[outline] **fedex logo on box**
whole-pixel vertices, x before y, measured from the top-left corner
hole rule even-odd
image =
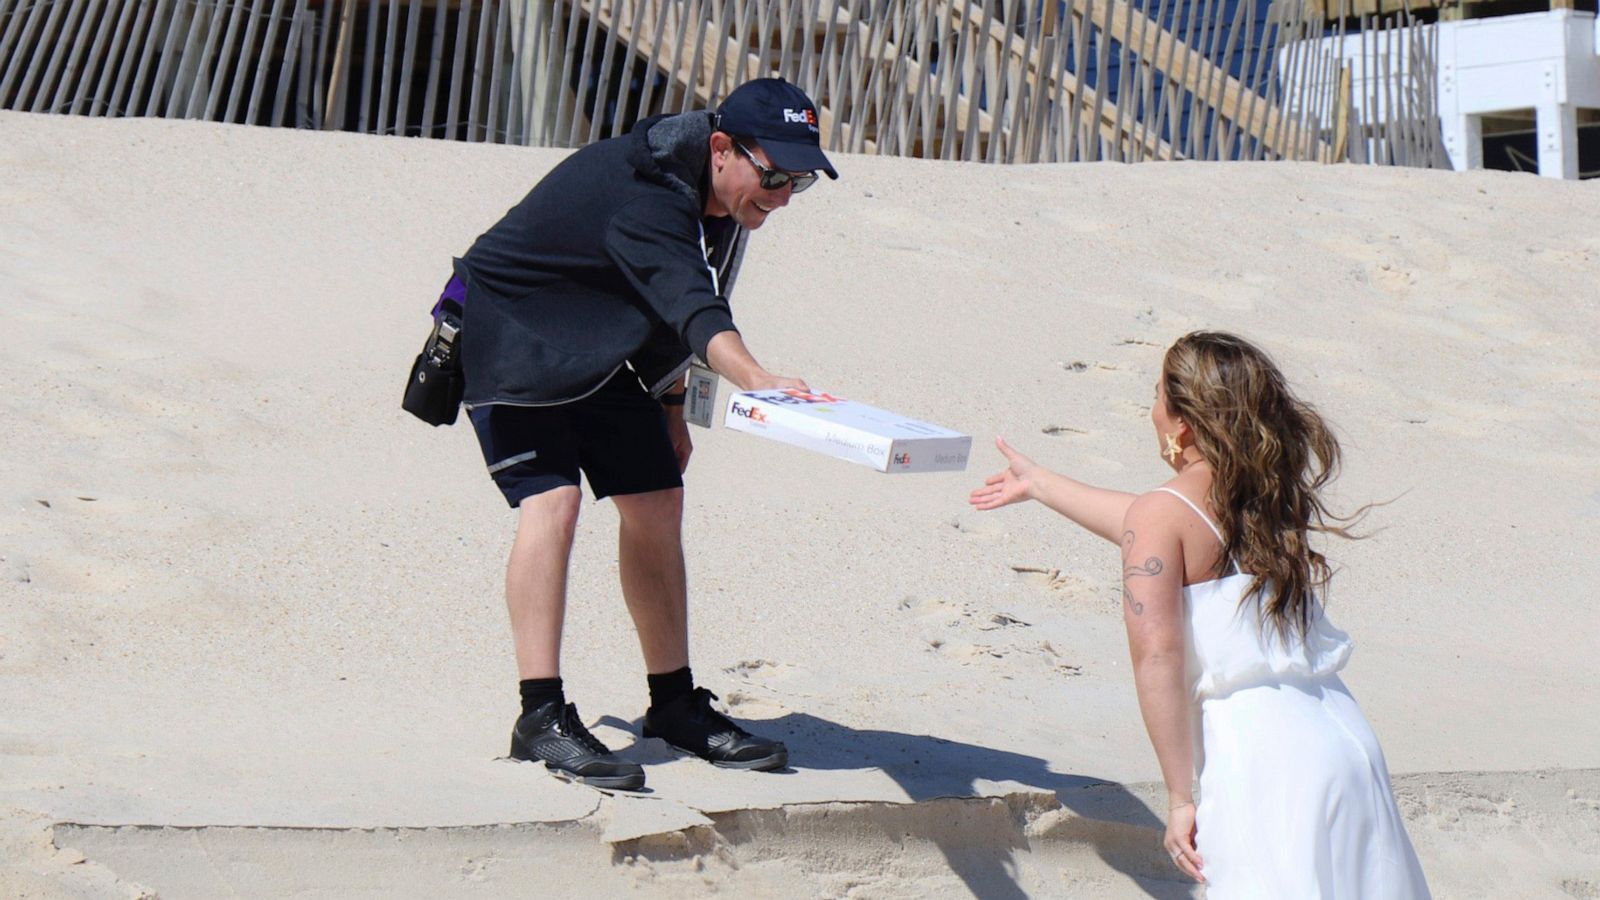
[[[893,455],[892,460],[893,464],[898,465],[910,465],[911,461],[911,455],[908,453],[897,453]]]
[[[731,405],[730,412],[735,415],[763,424],[767,423],[767,417],[764,411],[758,406],[752,405],[747,407],[742,405],[736,400]]]

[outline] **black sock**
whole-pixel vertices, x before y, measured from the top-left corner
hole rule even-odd
[[[529,679],[520,681],[519,686],[522,704],[522,714],[526,715],[535,711],[542,706],[552,701],[564,703],[562,679],[558,676],[553,678]]]
[[[676,699],[692,692],[694,685],[690,668],[686,666],[677,670],[662,674],[648,674],[647,678],[651,699],[651,706],[658,709]]]

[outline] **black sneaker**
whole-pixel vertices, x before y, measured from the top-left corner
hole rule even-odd
[[[647,738],[659,737],[672,746],[700,757],[719,767],[761,771],[770,771],[785,768],[788,759],[786,747],[780,742],[751,735],[711,706],[711,701],[717,697],[707,689],[697,687],[693,692],[673,700],[661,708],[652,707],[645,715],[642,734]]]
[[[575,705],[553,700],[520,718],[514,726],[509,754],[514,760],[541,761],[556,775],[595,787],[625,790],[640,790],[646,781],[643,769],[638,765],[618,758],[585,728],[578,715]]]

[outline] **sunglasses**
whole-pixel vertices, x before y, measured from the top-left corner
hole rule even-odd
[[[735,141],[734,146],[746,157],[759,173],[759,183],[764,190],[777,190],[792,184],[792,193],[801,193],[817,182],[819,177],[816,172],[794,173],[769,167],[760,162],[749,149]]]

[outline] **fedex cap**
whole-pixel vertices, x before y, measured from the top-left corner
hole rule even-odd
[[[793,172],[821,171],[836,180],[837,173],[821,150],[816,107],[801,89],[780,78],[763,78],[745,82],[726,97],[716,111],[716,129],[735,136],[755,138],[775,168]]]

